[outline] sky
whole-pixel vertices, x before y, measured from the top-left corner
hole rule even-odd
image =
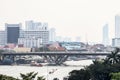
[[[109,34],[110,40],[114,37],[115,19],[115,15],[119,14],[120,12],[120,0],[0,0],[0,28],[3,29],[5,23],[22,23],[22,24],[24,28],[25,22],[25,21],[29,20],[33,20],[39,22],[48,22],[49,28],[50,28],[54,27],[56,30],[56,35],[58,36],[69,37],[74,38],[79,36],[81,37],[81,41],[86,42],[86,41],[90,42],[94,42],[101,43],[102,41],[102,30],[104,25],[107,24],[109,25]]]

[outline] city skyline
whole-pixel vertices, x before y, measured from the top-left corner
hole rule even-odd
[[[120,12],[120,7],[119,5],[120,1],[118,0],[113,1],[105,0],[98,0],[100,1],[92,0],[75,0],[77,1],[71,0],[62,0],[58,1],[54,0],[43,0],[45,1],[39,0],[19,0],[21,1],[15,0],[10,1],[8,0],[1,0],[0,3],[0,13],[1,11],[0,18],[0,28],[2,28],[5,26],[4,23],[18,23],[22,22],[23,26],[25,24],[24,22],[28,20],[34,20],[40,22],[47,22],[51,29],[53,26],[56,30],[56,34],[57,36],[70,37],[75,37],[80,36],[82,41],[86,42],[86,40],[89,42],[102,42],[102,29],[104,24],[109,24],[109,30],[110,40],[114,37],[115,33],[114,29],[115,27],[115,15],[119,14]]]

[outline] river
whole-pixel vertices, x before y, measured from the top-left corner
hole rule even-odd
[[[90,65],[92,62],[92,60],[82,60],[78,61],[67,61],[64,63],[71,66],[45,66],[41,67],[29,66],[19,66],[13,65],[15,66],[9,66],[1,65],[0,68],[0,74],[2,74],[15,77],[18,78],[20,78],[20,73],[25,73],[23,74],[27,73],[32,72],[35,71],[33,72],[38,72],[38,75],[36,76],[44,76],[44,77],[48,79],[46,80],[53,80],[55,78],[59,78],[59,80],[63,80],[63,77],[68,76],[68,73],[73,70],[79,70],[85,66]],[[53,73],[50,73],[51,72]]]

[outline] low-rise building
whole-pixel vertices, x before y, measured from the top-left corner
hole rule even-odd
[[[22,47],[20,48],[14,48],[13,50],[16,52],[31,52],[31,48],[26,48]]]

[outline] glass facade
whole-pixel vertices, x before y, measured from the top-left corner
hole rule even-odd
[[[18,42],[19,35],[20,29],[20,24],[6,24],[6,28],[7,36],[7,43],[13,43],[17,44]]]

